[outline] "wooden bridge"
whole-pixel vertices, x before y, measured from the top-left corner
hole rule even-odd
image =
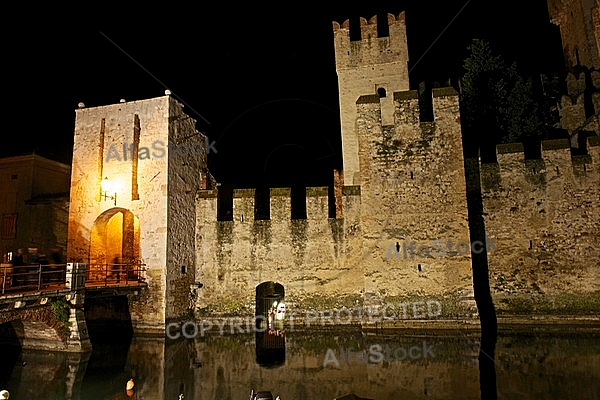
[[[7,265],[0,266],[0,327],[3,323],[17,321],[22,325],[20,339],[23,347],[71,351],[87,351],[91,349],[83,308],[86,298],[135,294],[140,290],[147,287],[145,265],[140,263],[113,264],[66,263],[68,264],[32,264],[19,266]],[[68,321],[63,321],[69,333],[62,335],[43,332],[42,322],[48,325],[48,315],[52,315],[52,305],[58,302],[63,304],[68,315]],[[48,337],[57,339],[53,343]]]

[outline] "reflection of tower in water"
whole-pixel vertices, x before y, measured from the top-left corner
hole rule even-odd
[[[285,315],[284,290],[283,285],[273,282],[265,282],[257,286],[256,291],[256,333],[255,337],[256,341],[256,362],[260,365],[266,367],[276,367],[282,365],[285,361],[285,343],[284,320]]]

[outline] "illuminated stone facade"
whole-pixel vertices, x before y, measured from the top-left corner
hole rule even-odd
[[[169,143],[185,144],[204,143],[204,135],[195,130],[195,121],[183,112],[183,106],[170,96],[161,97],[92,108],[79,108],[76,112],[69,223],[68,261],[89,263],[88,277],[93,279],[95,271],[101,274],[106,264],[116,262],[142,264],[146,269],[148,289],[139,295],[130,297],[130,311],[134,326],[139,331],[164,330],[165,321],[183,316],[188,310],[190,285],[194,283],[195,255],[195,209],[194,200],[201,183],[206,164],[206,155],[203,148],[196,147],[193,152],[183,146],[174,149]],[[104,179],[113,186],[105,191]]]

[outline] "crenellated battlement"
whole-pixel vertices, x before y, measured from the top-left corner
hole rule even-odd
[[[516,143],[500,144],[496,146],[497,163],[481,163],[481,176],[482,190],[497,190],[503,182],[506,185],[520,185],[518,178],[524,178],[532,184],[546,185],[550,181],[569,176],[583,178],[598,177],[600,154],[600,140],[598,135],[590,133],[583,142],[584,148],[574,148],[568,138],[542,140],[527,151],[523,143]]]
[[[344,21],[341,25],[337,22],[333,21],[336,66],[338,70],[394,62],[401,60],[408,61],[408,54],[406,38],[406,30],[405,15],[403,11],[397,17],[389,13],[384,27],[378,26],[377,15],[373,16],[368,20],[363,17],[359,18],[360,40],[352,40],[350,24],[349,20]],[[382,31],[387,31],[388,35],[380,36]]]
[[[361,33],[361,40],[368,40],[374,38],[378,38],[378,32],[377,15],[373,15],[368,21],[364,17],[360,17],[359,22]],[[387,27],[390,28],[396,25],[401,24],[406,25],[405,18],[405,12],[402,12],[397,16],[391,13],[387,13]],[[341,30],[347,31],[346,33],[350,38],[350,22],[347,18],[341,25],[336,21],[332,21],[334,33],[335,33]]]
[[[400,125],[413,125],[424,124],[431,125],[431,121],[422,121],[420,115],[419,95],[417,90],[407,90],[406,91],[394,92],[391,97],[393,100],[393,109],[394,119],[392,124],[386,124],[382,116],[378,117],[382,126],[389,125],[399,126]],[[432,91],[432,98],[434,114],[434,123],[448,118],[456,120],[459,118],[458,99],[458,94],[452,86],[445,88],[434,88]],[[356,104],[360,114],[373,113],[378,111],[383,112],[386,105],[385,100],[375,94],[361,96],[357,99]]]
[[[516,267],[520,270],[538,271],[532,279],[520,274],[515,277],[515,281],[530,279],[538,283],[545,293],[553,291],[561,293],[574,281],[593,280],[594,276],[576,275],[596,267],[598,258],[598,236],[600,188],[600,145],[598,135],[592,132],[580,132],[579,148],[574,148],[572,138],[567,137],[530,143],[509,143],[496,145],[497,162],[481,164],[479,174],[480,181],[471,188],[481,190],[486,233],[489,237],[496,237],[498,251],[489,257],[489,269],[496,276],[509,276],[509,272]]]
[[[217,190],[201,190],[197,192],[196,200],[203,222],[210,222],[232,220],[237,223],[253,223],[257,218],[257,210],[258,202],[256,189],[252,188],[234,189],[232,195],[228,198]],[[306,217],[297,219],[316,220],[328,220],[330,196],[329,187],[307,187],[304,201],[299,200],[299,195],[292,195],[292,188],[288,187],[274,188],[269,189],[268,203],[263,206],[269,210],[269,220],[275,222],[291,221],[292,217],[292,207],[295,207],[294,214],[306,215]],[[224,210],[218,206],[220,202],[232,205],[231,210]]]
[[[183,321],[193,311],[210,311],[211,315],[253,314],[260,286],[273,281],[285,287],[285,302],[298,311],[318,304],[353,304],[363,298],[364,304],[380,304],[405,296],[468,293],[473,287],[472,273],[479,266],[487,266],[495,295],[522,288],[524,292],[564,293],[567,288],[590,287],[600,251],[598,236],[600,193],[600,117],[589,112],[600,108],[600,70],[590,69],[567,75],[568,96],[560,104],[563,139],[545,140],[532,147],[518,143],[497,145],[495,163],[478,165],[476,160],[464,159],[458,92],[451,88],[433,88],[428,100],[429,84],[423,91],[410,90],[405,14],[359,18],[354,36],[350,21],[333,22],[340,106],[342,168],[333,172],[333,187],[318,187],[239,188],[217,183],[208,170],[205,152],[193,158],[167,147],[164,155],[144,162],[142,157],[105,161],[112,144],[119,152],[131,142],[136,151],[155,142],[183,143],[188,139],[205,146],[204,137],[170,94],[154,99],[76,111],[69,227],[69,258],[83,259],[121,253],[122,258],[144,260],[148,267],[148,291],[133,303],[131,317],[164,330],[167,321]],[[438,239],[460,241],[477,238],[495,245],[485,260],[467,248],[439,257],[419,249],[416,257],[400,257],[400,244],[432,243]],[[126,183],[113,195],[102,187],[106,180]],[[499,278],[512,277],[505,287]]]
[[[360,40],[351,40],[350,21],[346,20],[341,24],[333,22],[336,69],[338,80],[342,137],[342,146],[344,165],[343,169],[345,185],[358,185],[360,173],[358,158],[358,149],[359,145],[355,128],[356,115],[356,100],[363,95],[376,95],[382,102],[382,116],[384,124],[394,124],[394,104],[392,93],[409,90],[408,55],[405,16],[404,12],[396,16],[388,13],[386,24],[388,29],[382,29],[375,15],[369,19],[361,18],[359,23],[360,31]]]
[[[523,143],[519,143],[497,144],[496,151],[498,163],[501,164],[505,161],[518,161],[522,163],[529,161],[541,160],[547,162],[556,162],[561,161],[578,164],[587,159],[591,164],[593,159],[597,158],[600,147],[599,135],[591,133],[582,142],[586,146],[582,149],[575,149],[568,138],[564,138],[547,140],[542,140],[532,147],[531,154],[541,154],[541,157],[528,157]]]
[[[459,187],[465,179],[457,172],[463,169],[462,141],[458,95],[453,88],[441,88],[432,90],[432,101],[434,113],[434,121],[421,120],[418,91],[406,91],[396,92],[392,94],[393,120],[391,124],[386,123],[382,115],[386,105],[377,95],[366,95],[359,97],[356,103],[357,115],[356,125],[359,139],[360,182],[362,194],[377,196],[386,192],[393,193],[408,192],[416,190],[422,191],[426,188],[439,187],[441,181],[446,181],[442,192]]]

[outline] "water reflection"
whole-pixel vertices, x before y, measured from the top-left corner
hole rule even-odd
[[[132,377],[136,384],[132,398],[143,399],[177,400],[182,393],[185,399],[247,399],[251,389],[270,391],[284,400],[299,399],[328,400],[349,393],[378,400],[389,399],[481,399],[478,336],[403,336],[363,335],[360,330],[337,329],[326,332],[292,330],[287,333],[284,363],[275,368],[265,368],[257,363],[255,334],[200,337],[193,340],[133,337],[130,342],[94,343],[94,352],[88,355],[24,351],[10,352],[8,348],[1,348],[3,365],[0,382],[15,399],[128,399],[125,389],[126,382]],[[566,337],[554,336],[499,336],[496,348],[496,370],[498,398],[540,399],[587,399],[600,398],[600,338],[591,336]],[[424,341],[431,346],[432,357],[383,359],[379,362],[360,363],[356,362],[323,365],[328,348],[337,354],[343,349],[353,348],[355,353],[379,345],[393,349],[421,346]]]
[[[8,389],[11,399],[79,399],[83,390],[82,385],[90,354],[75,354],[34,351],[20,351],[18,347],[2,348],[0,351],[3,366],[1,371],[0,382],[2,389]],[[8,359],[15,360],[13,365],[8,365],[4,362]]]
[[[491,330],[482,330],[478,361],[479,361],[480,383],[481,400],[496,400],[498,397],[496,374],[496,365],[495,354],[497,339],[497,334],[496,330]]]
[[[268,330],[260,332],[255,332],[256,363],[262,367],[269,368],[279,367],[285,363],[285,335],[284,331],[276,330]]]

